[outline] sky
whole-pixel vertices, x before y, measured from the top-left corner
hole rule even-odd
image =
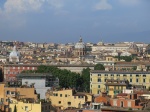
[[[98,43],[99,41],[108,42],[119,42],[126,41],[143,42],[150,43],[150,0],[0,0],[0,40],[14,41],[15,40],[29,42],[45,42],[49,43],[51,42],[60,43],[77,42],[81,36],[84,42],[89,42]]]

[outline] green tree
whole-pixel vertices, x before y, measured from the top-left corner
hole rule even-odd
[[[83,91],[88,92],[90,92],[90,68],[87,68],[82,70],[81,80],[83,81],[82,86],[81,86]]]
[[[28,71],[23,71],[23,73],[51,73],[54,77],[58,77],[59,79],[59,83],[60,87],[65,88],[63,87],[67,88],[71,87],[72,88],[77,88],[82,85],[81,77],[80,74],[74,72],[68,71],[70,70],[63,69],[63,70],[53,66],[49,66],[41,65],[42,66],[38,66],[37,69],[38,70]]]
[[[121,60],[125,60],[127,62],[131,62],[133,58],[131,57],[133,56],[115,56],[115,58],[118,58],[119,62]]]
[[[138,68],[135,66],[131,69],[136,70]]]
[[[17,112],[17,108],[15,104],[14,108],[14,112]]]
[[[97,64],[94,66],[94,70],[105,70],[105,67],[101,64]]]

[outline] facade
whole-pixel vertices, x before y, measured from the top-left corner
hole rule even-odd
[[[106,88],[105,84],[107,80],[107,79],[122,80],[128,80],[129,82],[129,84],[134,85],[142,85],[146,87],[147,88],[149,87],[150,83],[150,72],[146,71],[106,71],[94,70],[90,72],[90,92],[93,94],[99,94],[101,92],[106,92]]]
[[[114,50],[119,51],[127,51],[129,47],[128,45],[119,45],[121,46],[113,45],[99,45],[97,46],[92,46],[92,52],[99,51],[116,51]]]
[[[142,109],[143,105],[141,104],[140,103],[140,99],[138,99],[137,94],[132,94],[134,93],[129,94],[123,93],[121,93],[117,95],[117,98],[111,99],[110,98],[110,102],[111,106],[125,108],[138,109]]]
[[[60,86],[59,85],[59,79],[54,77],[50,74],[33,73],[25,74],[27,73],[21,73],[23,74],[18,74],[17,76],[17,80],[22,82],[22,84],[25,84],[29,85],[34,84],[35,89],[38,94],[40,94],[40,99],[45,99],[45,94],[49,88],[51,90],[52,88]]]
[[[128,80],[118,80],[108,79],[105,84],[106,88],[106,91],[109,96],[113,97],[119,93],[120,93],[124,92],[122,91],[129,87],[129,83]]]
[[[26,99],[18,100],[11,98],[10,101],[9,108],[10,112],[13,112],[16,105],[17,112],[50,112],[51,108],[50,102],[44,102],[46,103],[39,102],[35,102],[31,99]]]
[[[4,81],[12,81],[16,80],[16,75],[22,72],[22,71],[31,70],[36,70],[39,65],[35,65],[23,64],[16,64],[10,65],[12,64],[8,64],[3,66],[4,76]]]
[[[9,99],[12,98],[16,98],[20,99],[25,98],[31,98],[35,100],[37,100],[37,94],[35,94],[35,89],[33,87],[29,87],[23,86],[25,87],[21,86],[23,87],[19,86],[21,87],[12,86],[8,85],[10,86],[6,85],[8,84],[2,83],[0,85],[0,91],[1,89],[0,94],[0,104],[4,104],[1,106],[3,107],[2,110],[6,110],[9,108],[5,108],[9,105]]]
[[[47,94],[47,99],[48,97],[51,101],[53,106],[59,107],[61,109],[65,109],[69,107],[82,108],[83,108],[83,104],[87,104],[86,103],[88,104],[88,102],[92,102],[92,95],[88,93],[77,93],[73,90],[71,89],[67,89],[65,90],[55,91],[54,90],[52,94]]]

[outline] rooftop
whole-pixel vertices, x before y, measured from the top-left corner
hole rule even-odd
[[[91,70],[91,73],[117,73],[115,74],[119,73],[120,75],[120,73],[125,74],[134,74],[132,73],[137,74],[145,74],[143,73],[148,74],[150,74],[150,71],[118,71],[120,70],[115,71],[111,71],[97,70]]]

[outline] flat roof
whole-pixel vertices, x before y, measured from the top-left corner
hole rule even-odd
[[[97,70],[91,70],[90,73],[108,73],[112,74],[110,73],[121,74],[150,74],[150,71],[118,71],[120,70],[115,71],[111,71]]]
[[[44,77],[49,76],[54,76],[50,73],[20,73],[22,74],[18,74],[17,77],[25,77],[23,76],[27,77],[25,76],[31,77],[36,76],[37,77],[46,76]]]

